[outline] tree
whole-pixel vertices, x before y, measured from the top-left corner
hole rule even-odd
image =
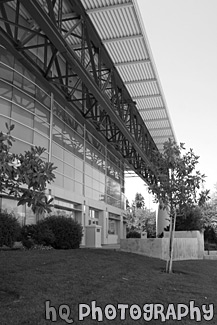
[[[215,192],[210,196],[208,201],[202,202],[204,201],[200,201],[200,206],[204,216],[204,239],[209,248],[209,243],[217,243],[217,183],[213,186],[215,187]]]
[[[144,209],[145,205],[145,201],[143,196],[141,196],[143,195],[137,192],[135,196],[134,205],[136,209]]]
[[[141,193],[136,193],[135,198],[134,202],[133,200],[131,207],[128,201],[127,210],[127,227],[128,231],[139,231],[137,232],[146,231],[147,233],[148,237],[155,237],[156,231],[156,220],[155,213],[146,208],[145,204],[145,200]]]
[[[177,215],[181,218],[190,207],[195,205],[198,201],[198,191],[200,188],[200,183],[203,183],[205,179],[205,175],[195,170],[199,157],[195,155],[191,148],[187,153],[183,143],[177,144],[173,141],[169,139],[164,145],[163,153],[156,152],[154,156],[155,167],[156,169],[157,181],[153,184],[149,186],[149,190],[154,194],[156,201],[160,203],[160,207],[168,210],[170,221],[169,252],[169,256],[166,268],[166,272],[171,273],[172,269],[173,242]],[[206,200],[206,192],[201,192],[200,197],[201,200]]]
[[[18,199],[18,205],[27,204],[33,211],[37,215],[46,211],[51,212],[51,198],[49,201],[45,193],[47,183],[50,183],[54,180],[55,176],[53,172],[55,168],[52,163],[44,161],[41,157],[45,150],[45,148],[37,147],[32,147],[30,151],[25,151],[25,153],[15,154],[10,152],[14,140],[10,133],[14,129],[14,125],[9,126],[6,122],[7,133],[0,132],[0,193],[4,193],[8,195],[12,195]]]

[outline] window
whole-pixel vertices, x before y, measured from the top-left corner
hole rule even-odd
[[[10,117],[11,113],[11,102],[8,101],[1,98],[0,98],[1,114],[5,115],[6,116]]]
[[[108,234],[116,234],[116,224],[114,220],[109,220],[109,225]]]
[[[32,114],[22,108],[18,106],[13,104],[12,107],[12,109],[11,118],[22,123],[23,124],[32,128],[33,128],[33,118],[34,118]]]

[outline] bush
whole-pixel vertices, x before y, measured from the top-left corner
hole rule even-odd
[[[0,247],[4,245],[8,246],[9,247],[13,247],[14,243],[17,239],[19,237],[21,228],[19,223],[12,213],[11,215],[5,211],[0,211]]]
[[[48,226],[42,222],[44,221],[40,221],[36,224],[32,225],[26,225],[22,228],[21,233],[22,240],[21,238],[21,240],[24,246],[29,249],[36,245],[50,246],[54,243],[55,239],[55,236],[52,231]]]
[[[189,208],[185,215],[177,215],[176,224],[176,231],[191,231],[195,230],[202,231],[203,228],[204,230],[204,216],[202,210],[200,209],[201,208],[196,206],[196,207]],[[164,228],[165,231],[169,231],[170,227],[168,226]]]
[[[205,227],[204,236],[204,240],[210,243],[212,243],[217,244],[217,231],[216,227],[213,226],[215,225],[209,225]]]
[[[126,237],[129,238],[141,238],[141,233],[138,232],[134,230],[129,232],[128,232]]]
[[[55,248],[58,249],[68,249],[79,248],[82,239],[83,233],[82,226],[79,224],[74,220],[73,219],[61,216],[50,216],[41,221],[41,226],[44,226],[51,230],[55,237],[55,239],[51,245]]]

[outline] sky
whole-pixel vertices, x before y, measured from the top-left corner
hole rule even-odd
[[[217,9],[217,0],[137,0],[138,4],[156,68],[165,97],[169,113],[178,143],[185,143],[186,150],[192,148],[195,154],[200,156],[197,168],[199,170],[207,176],[206,181],[205,188],[214,191],[214,184],[217,183],[217,21],[216,17]],[[134,199],[136,192],[140,192],[146,197],[144,188],[144,183],[138,178],[126,179],[126,196],[130,202]],[[147,205],[150,205],[150,199],[147,199]]]

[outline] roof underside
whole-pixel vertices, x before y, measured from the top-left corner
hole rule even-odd
[[[81,1],[92,21],[101,38],[117,69],[132,98],[137,103],[137,108],[159,150],[163,150],[163,144],[169,138],[176,140],[166,103],[152,55],[145,32],[139,10],[136,0],[81,0]]]

